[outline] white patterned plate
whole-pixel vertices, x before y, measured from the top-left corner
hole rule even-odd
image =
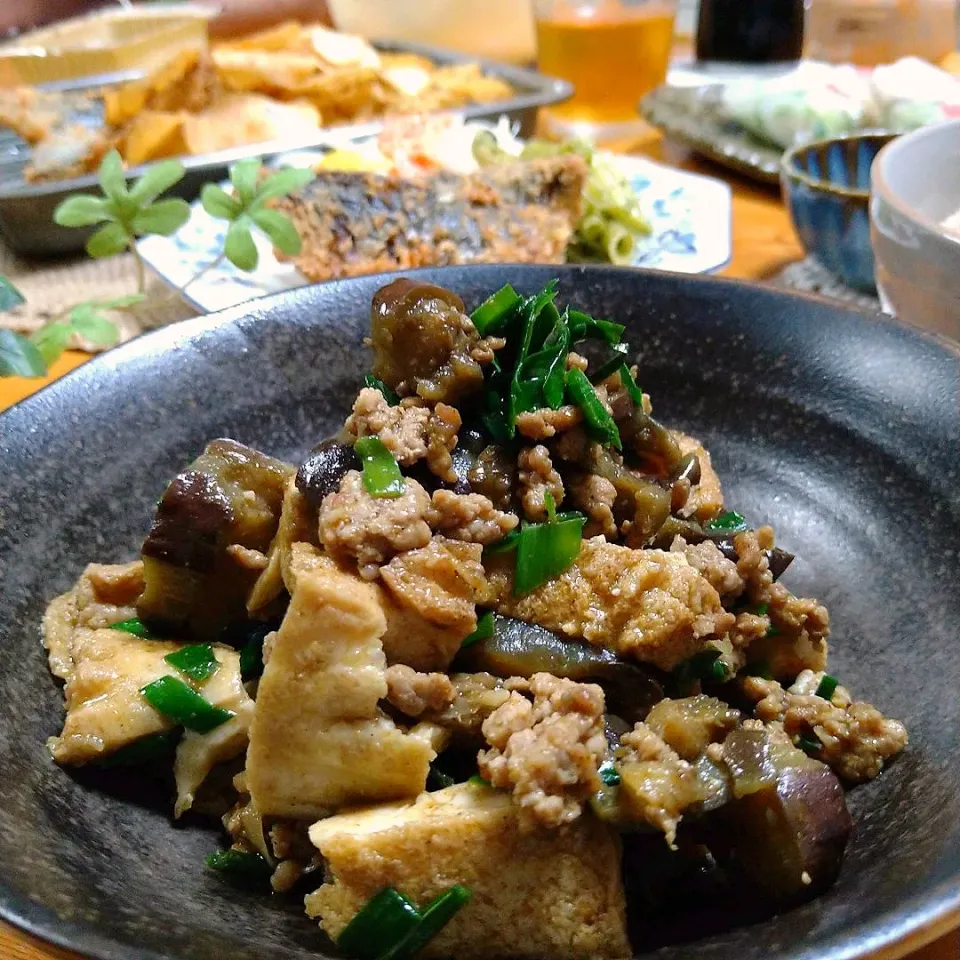
[[[652,225],[652,235],[640,244],[634,265],[691,274],[712,272],[726,265],[731,255],[731,189],[721,181],[671,168],[640,157],[615,157],[640,198],[642,211]],[[210,312],[234,306],[253,298],[305,285],[307,281],[292,264],[277,261],[271,245],[263,236],[254,237],[261,257],[257,270],[245,274],[226,262],[215,265],[182,291],[184,298],[200,312]],[[151,236],[138,241],[138,249],[145,262],[167,283],[180,290],[194,274],[213,262],[222,246],[225,224],[208,216],[197,201],[188,224],[172,237]]]

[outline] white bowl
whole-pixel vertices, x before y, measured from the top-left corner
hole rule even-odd
[[[943,221],[960,210],[960,119],[921,129],[892,141],[878,155],[871,170],[871,239],[875,256],[877,288],[882,300],[898,317],[913,324],[960,340],[960,233],[952,233],[943,227]]]

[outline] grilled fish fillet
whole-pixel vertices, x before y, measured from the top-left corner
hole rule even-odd
[[[581,213],[581,195],[588,168],[580,156],[571,155],[500,165],[466,176],[444,171],[413,179],[362,172],[320,172],[318,178],[296,195],[278,200],[275,205],[291,217],[303,241],[301,253],[292,259],[300,271],[313,282],[383,271],[472,262],[557,263],[564,261],[566,248]]]

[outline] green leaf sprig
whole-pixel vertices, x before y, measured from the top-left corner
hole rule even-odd
[[[229,193],[216,184],[206,184],[201,191],[201,205],[211,217],[229,221],[222,256],[239,269],[249,271],[256,269],[259,259],[258,253],[252,234],[253,227],[261,230],[280,251],[288,255],[296,255],[301,250],[301,239],[293,223],[285,214],[266,205],[268,201],[288,194],[307,185],[316,176],[311,169],[285,168],[263,177],[262,162],[257,157],[238,161],[230,169],[230,180],[234,190]]]
[[[29,337],[7,330],[0,330],[0,376],[43,377],[76,335],[101,346],[113,346],[119,339],[118,329],[102,311],[126,309],[145,300],[145,265],[136,247],[137,238],[150,235],[170,235],[182,227],[190,218],[190,207],[183,199],[159,197],[182,180],[186,171],[178,159],[157,162],[129,186],[118,151],[113,150],[105,156],[97,173],[101,196],[86,193],[69,196],[57,206],[52,219],[60,226],[81,228],[98,227],[85,244],[88,255],[96,258],[110,256],[129,250],[134,258],[137,271],[137,292],[123,297],[82,302],[56,315]],[[223,250],[179,289],[178,294],[226,259],[243,271],[255,270],[259,257],[251,231],[260,229],[283,254],[296,255],[302,244],[292,220],[266,204],[306,185],[316,176],[311,169],[286,168],[264,176],[262,162],[255,158],[239,161],[229,169],[233,193],[208,183],[200,194],[203,207],[211,216],[229,221]],[[22,293],[8,280],[0,276],[0,312],[8,311],[25,302]]]

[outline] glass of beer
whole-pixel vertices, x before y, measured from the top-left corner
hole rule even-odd
[[[570,100],[551,109],[552,119],[587,133],[602,133],[605,128],[618,128],[638,122],[637,105],[642,96],[665,81],[672,45],[676,0],[535,0],[538,69],[545,74],[568,80],[575,88]]]

